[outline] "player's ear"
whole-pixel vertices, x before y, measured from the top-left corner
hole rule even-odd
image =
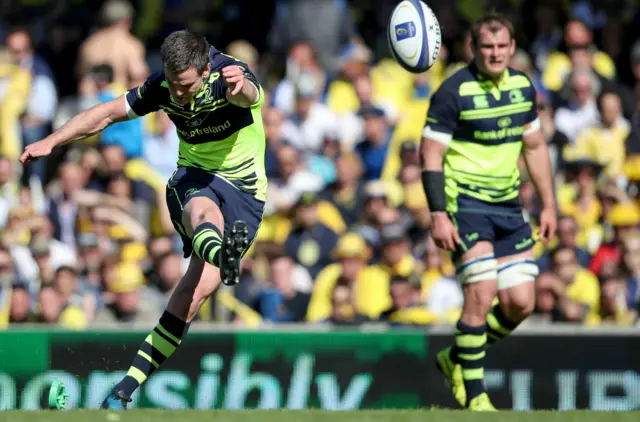
[[[515,53],[516,47],[516,43],[514,38],[511,39],[510,52],[510,56],[513,56]]]
[[[210,73],[211,69],[211,64],[209,63],[208,62],[202,75],[203,80],[204,79],[207,79]]]

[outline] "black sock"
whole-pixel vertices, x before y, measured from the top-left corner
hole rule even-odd
[[[467,406],[471,399],[476,397],[485,391],[483,382],[486,339],[486,323],[478,327],[469,326],[460,321],[457,323],[455,357],[456,362],[461,365],[465,387],[467,395]]]
[[[223,237],[219,229],[213,223],[206,222],[197,226],[194,231],[192,239],[193,251],[202,259],[212,265],[219,268],[219,254],[222,244]]]
[[[487,317],[487,347],[498,342],[511,333],[519,324],[515,322],[505,315],[499,302],[491,308],[491,310]]]
[[[131,366],[127,374],[124,378],[114,389],[121,390],[130,398],[133,393],[179,346],[183,337],[186,335],[189,325],[175,316],[165,311],[161,317],[159,322],[146,338],[135,357]]]

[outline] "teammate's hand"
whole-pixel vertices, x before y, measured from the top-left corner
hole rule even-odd
[[[451,251],[456,251],[456,245],[461,244],[460,238],[456,229],[449,217],[444,213],[433,214],[432,221],[432,227],[431,234],[436,244],[439,248]]]
[[[231,95],[235,95],[239,93],[242,89],[244,85],[245,79],[244,72],[239,66],[235,65],[231,65],[223,68],[222,73],[223,78],[229,86],[231,90]]]
[[[555,235],[557,224],[557,219],[556,212],[555,208],[546,208],[548,209],[543,209],[540,215],[540,240],[545,244],[549,242]]]
[[[52,143],[45,139],[26,146],[25,150],[19,159],[22,164],[25,165],[47,156],[52,152],[53,147]]]

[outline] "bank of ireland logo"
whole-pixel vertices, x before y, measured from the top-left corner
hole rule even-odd
[[[397,42],[405,39],[412,38],[416,36],[416,30],[414,22],[405,22],[395,26],[395,31]]]
[[[193,128],[198,127],[203,123],[203,119],[201,118],[195,118],[190,120],[186,123],[188,127],[192,127]]]

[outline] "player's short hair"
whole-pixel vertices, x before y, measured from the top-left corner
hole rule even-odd
[[[501,14],[496,12],[491,12],[484,15],[476,21],[475,21],[470,30],[472,45],[477,45],[481,28],[487,26],[490,33],[496,33],[505,27],[509,32],[511,41],[515,38],[515,32],[513,24],[508,18]]]
[[[204,36],[200,34],[186,30],[180,30],[173,33],[166,37],[161,46],[161,55],[166,69],[173,73],[179,74],[193,67],[201,74],[205,71],[206,67],[209,62],[209,44]]]

